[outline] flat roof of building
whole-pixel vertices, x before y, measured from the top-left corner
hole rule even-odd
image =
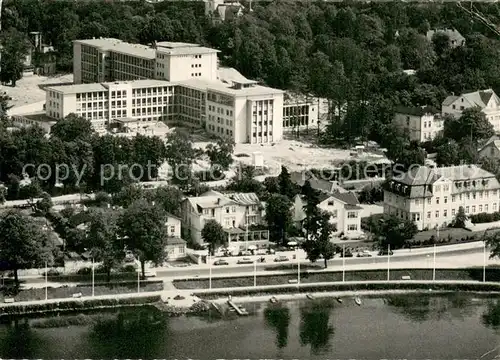
[[[65,94],[72,94],[88,92],[107,91],[107,88],[100,83],[92,83],[88,84],[80,84],[68,85],[52,86],[48,86],[44,89],[47,91],[53,91]]]
[[[51,124],[57,122],[57,120],[53,118],[48,116],[45,112],[36,112],[34,113],[25,114],[19,115],[13,115],[13,117],[24,118],[35,121],[43,123],[47,123]]]
[[[184,85],[192,87],[201,90],[207,90],[235,96],[256,96],[276,94],[282,94],[285,92],[282,90],[276,89],[268,87],[257,85],[251,87],[239,89],[235,89],[227,86],[223,83],[219,81],[211,81],[199,79],[190,79],[185,81],[179,82],[180,85]]]
[[[145,45],[128,43],[118,39],[112,38],[100,38],[98,39],[93,39],[75,40],[74,42],[99,48],[104,51],[111,51],[143,58],[150,60],[156,59],[156,54],[155,50]]]
[[[172,55],[186,55],[205,54],[216,53],[221,52],[218,50],[202,46],[195,44],[183,43],[161,42],[156,43],[157,48],[156,51]]]

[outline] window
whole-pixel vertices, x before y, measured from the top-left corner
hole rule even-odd
[[[435,213],[435,217],[438,218],[439,218],[439,211],[436,211]]]
[[[488,212],[488,204],[487,204],[483,207],[485,207],[485,212]]]
[[[333,200],[329,200],[328,202],[328,206],[333,206],[334,205],[334,201]]]
[[[348,231],[357,231],[357,229],[358,229],[356,224],[349,224],[347,228]]]
[[[440,199],[438,196],[436,199],[436,204],[439,204],[440,203]]]
[[[175,227],[176,226],[172,225],[170,227],[170,233],[175,233]]]
[[[452,197],[452,202],[455,202],[456,201],[456,197],[454,194]]]
[[[443,215],[445,217],[447,217],[447,210],[444,210]]]
[[[181,245],[181,246],[178,247],[178,253],[180,254],[184,254],[185,252],[185,247]]]
[[[470,209],[469,206],[466,206],[465,210],[465,214],[466,212],[468,214]]]
[[[431,204],[431,198],[428,198],[428,204]]]
[[[232,212],[235,213],[236,211],[236,207],[234,206],[232,206]]]
[[[357,213],[355,212],[348,212],[348,218],[357,218]]]
[[[454,209],[452,209],[452,216],[456,216],[455,215],[456,210]]]
[[[493,203],[493,211],[497,211],[497,203]]]
[[[444,199],[444,203],[447,204],[447,198],[445,195]]]
[[[479,213],[482,213],[483,211],[483,206],[481,205],[479,205]]]
[[[226,213],[229,213],[230,211],[229,207],[226,207]]]
[[[427,212],[427,218],[430,219],[431,217],[431,212],[429,212],[431,211]]]
[[[472,213],[475,213],[476,211],[476,206],[472,206]]]

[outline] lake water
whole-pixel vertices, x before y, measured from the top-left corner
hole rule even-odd
[[[265,303],[245,304],[252,315],[244,318],[222,319],[218,316],[167,318],[155,309],[130,309],[94,316],[94,324],[40,329],[40,324],[52,320],[42,319],[21,319],[15,324],[0,326],[0,358],[42,358],[46,359],[77,358],[137,358],[248,359],[379,359],[383,358],[416,359],[492,359],[500,355],[500,298],[477,298],[463,293],[445,296],[389,296],[382,298],[364,298],[361,306],[356,306],[350,298],[340,304],[332,300],[309,300],[289,302],[280,305]]]

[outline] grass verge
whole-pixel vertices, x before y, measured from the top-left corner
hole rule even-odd
[[[0,305],[0,317],[15,315],[22,315],[43,313],[52,312],[75,312],[93,309],[108,308],[113,308],[123,306],[135,306],[155,303],[161,300],[160,294],[156,296],[144,296],[132,298],[93,299],[76,300],[66,301],[60,301],[42,304],[26,304],[20,305],[18,304]]]
[[[124,294],[137,292],[137,282],[128,282],[124,283],[97,284],[94,287],[94,295],[97,296],[103,295]],[[55,299],[72,298],[72,295],[76,293],[80,293],[84,296],[92,296],[92,286],[86,285],[77,285],[79,286],[72,287],[66,286],[54,288],[50,287],[47,290],[47,299]],[[21,290],[17,292],[9,290],[3,292],[0,296],[0,301],[2,301],[6,298],[14,298],[14,302],[44,300],[45,298],[45,288],[36,288],[32,289]],[[147,292],[159,291],[163,290],[163,281],[145,281],[141,283],[141,292]]]
[[[482,268],[466,268],[464,269],[436,269],[436,280],[482,280]],[[358,271],[345,271],[345,281],[382,281],[387,280],[387,270],[358,270]],[[300,284],[328,282],[342,282],[342,272],[337,271],[329,272],[323,271],[318,273],[305,272],[301,274]],[[254,276],[246,276],[244,277],[212,278],[212,288],[226,288],[249,287],[254,286]],[[390,280],[401,280],[403,276],[410,276],[411,280],[433,280],[433,273],[432,269],[396,269],[390,271]],[[297,280],[297,272],[284,275],[265,275],[257,276],[257,286],[263,286],[282,285],[289,284],[289,280]],[[209,289],[209,279],[193,278],[195,279],[174,280],[173,284],[178,289]],[[486,281],[500,281],[500,268],[487,268],[486,277]]]

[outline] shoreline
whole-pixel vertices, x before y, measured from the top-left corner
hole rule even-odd
[[[318,292],[287,294],[265,295],[249,296],[236,296],[231,299],[236,303],[242,303],[267,302],[273,297],[280,301],[289,301],[306,300],[308,295],[312,295],[314,300],[318,299],[335,298],[341,298],[344,300],[357,297],[357,296],[370,298],[383,296],[384,295],[409,295],[413,294],[418,295],[441,295],[457,293],[474,294],[481,296],[500,296],[500,291],[494,292],[470,291],[436,290],[431,291],[422,289],[408,290],[371,290],[349,291],[336,291]],[[210,301],[218,305],[227,303],[228,298],[220,298]]]

